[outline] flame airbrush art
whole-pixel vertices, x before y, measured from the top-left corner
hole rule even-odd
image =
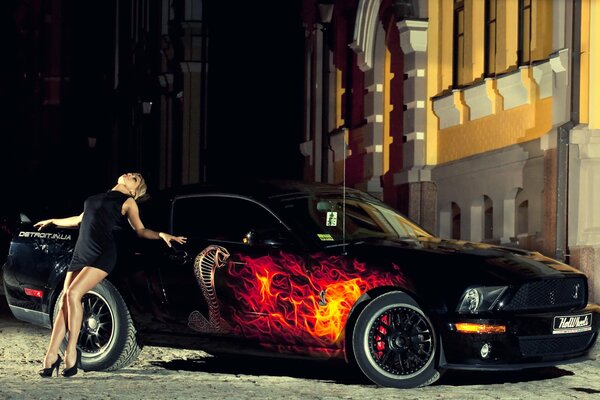
[[[195,275],[208,306],[208,319],[198,311],[191,312],[187,324],[194,330],[205,333],[235,334],[256,340],[265,345],[279,345],[282,350],[288,346],[308,349],[332,356],[340,353],[343,349],[344,327],[353,306],[360,296],[372,288],[385,285],[400,286],[405,282],[398,266],[393,265],[391,272],[367,271],[367,264],[339,256],[312,255],[308,267],[303,258],[282,252],[275,256],[265,256],[254,258],[242,255],[231,256],[225,247],[210,245],[196,257],[194,265]],[[219,268],[225,272],[227,285],[239,302],[237,307],[229,307],[227,321],[221,315],[222,311],[214,284],[215,274]]]
[[[352,307],[362,294],[375,287],[388,285],[393,286],[402,286],[405,280],[398,266],[392,264],[393,268],[388,272],[369,270],[367,265],[356,260],[340,256],[328,256],[324,254],[311,255],[307,266],[303,258],[282,252],[275,256],[265,256],[257,258],[239,256],[240,263],[229,263],[228,273],[233,279],[228,279],[229,285],[242,306],[231,310],[232,324],[237,333],[265,344],[284,345],[308,349],[312,353],[324,353],[330,356],[339,355],[343,350],[344,328]],[[287,346],[275,346],[282,349]]]

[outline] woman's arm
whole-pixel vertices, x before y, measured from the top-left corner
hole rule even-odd
[[[133,198],[129,198],[124,204],[125,215],[126,215],[131,226],[136,232],[138,236],[147,239],[163,239],[170,248],[171,246],[171,240],[181,244],[185,243],[187,239],[182,236],[174,236],[164,232],[157,232],[151,229],[145,228],[139,216],[139,209],[136,202]]]
[[[79,215],[65,218],[55,218],[44,220],[38,222],[33,226],[41,230],[48,226],[53,225],[61,227],[74,227],[79,225],[82,221],[83,213]]]

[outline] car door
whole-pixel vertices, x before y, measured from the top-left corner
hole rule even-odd
[[[249,260],[267,260],[275,253],[282,251],[295,252],[298,248],[278,218],[260,203],[245,197],[223,195],[196,195],[176,198],[173,203],[172,216],[173,234],[187,236],[186,245],[176,245],[168,263],[161,268],[161,277],[172,329],[180,332],[210,335],[245,335],[248,327],[241,326],[250,313],[252,318],[256,317],[255,311],[246,307],[248,296],[253,296],[256,288],[254,276],[249,282],[244,282],[241,277]],[[251,242],[255,235],[266,235],[271,239],[259,244]]]

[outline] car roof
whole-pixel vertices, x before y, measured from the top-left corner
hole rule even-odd
[[[289,180],[256,180],[230,181],[210,184],[190,184],[157,192],[151,196],[172,199],[202,194],[230,194],[248,197],[259,200],[268,201],[273,199],[291,197],[305,197],[314,194],[342,194],[344,187],[340,185],[304,182]],[[364,197],[369,195],[352,188],[346,187],[346,193],[356,196]]]

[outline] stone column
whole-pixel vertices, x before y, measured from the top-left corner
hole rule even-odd
[[[405,75],[404,88],[404,98],[405,106],[403,127],[406,141],[403,145],[403,169],[398,173],[394,175],[394,186],[407,186],[408,199],[407,212],[409,217],[432,231],[436,231],[437,195],[435,185],[431,180],[431,170],[425,163],[425,145],[427,93],[426,88],[427,46],[427,36],[428,22],[423,20],[401,20],[397,25],[400,35],[400,41],[404,56]]]
[[[589,280],[590,300],[596,302],[600,301],[600,215],[597,208],[600,203],[600,181],[597,177],[600,172],[600,129],[591,129],[581,126],[571,131],[569,159],[568,228],[569,235],[568,242],[571,255],[570,262],[586,274]]]
[[[380,198],[384,197],[380,179],[383,174],[383,147],[384,125],[384,99],[385,39],[385,34],[382,26],[378,23],[375,38],[375,42],[373,48],[373,64],[371,68],[364,70],[365,74],[365,80],[364,115],[366,120],[366,124],[364,128],[363,145],[365,153],[364,160],[363,180],[355,186],[360,189],[368,192]]]
[[[208,62],[206,58],[206,44],[205,29],[203,29],[202,12],[202,3],[187,0],[185,11],[185,19],[182,23],[184,52],[184,60],[180,63],[183,75],[183,89],[182,100],[183,104],[182,143],[181,164],[182,172],[181,183],[186,184],[199,182],[204,180],[204,168],[203,151],[205,147],[206,123],[206,79]]]

